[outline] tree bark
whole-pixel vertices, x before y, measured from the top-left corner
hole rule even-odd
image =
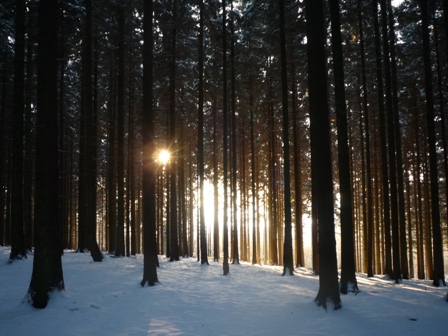
[[[170,101],[169,124],[169,140],[172,153],[177,153],[176,142],[176,49],[177,29],[176,25],[177,17],[177,1],[173,0],[172,3],[171,51],[170,68]],[[177,161],[175,157],[170,161],[169,168],[170,196],[170,261],[177,261],[180,259],[179,254],[178,227],[177,196]]]
[[[338,139],[338,153],[339,177],[341,204],[341,268],[340,291],[344,295],[350,290],[358,290],[356,275],[354,243],[353,208],[352,191],[350,173],[350,161],[348,141],[348,133],[347,110],[345,100],[345,87],[342,42],[340,27],[339,0],[331,0],[330,3],[332,49],[333,51],[333,65],[335,85],[335,95],[336,119]]]
[[[314,128],[314,135],[311,139],[311,155],[315,157],[312,167],[312,182],[315,186],[316,197],[318,205],[317,214],[319,226],[319,262],[320,266],[319,285],[319,291],[315,299],[316,304],[325,308],[330,301],[335,310],[341,308],[341,303],[339,295],[335,232],[334,227],[333,192],[329,113],[327,91],[327,77],[325,51],[326,37],[325,31],[323,0],[306,0],[306,7],[308,68],[308,76],[310,107],[310,125],[312,132]]]
[[[288,274],[293,275],[294,266],[293,259],[292,236],[292,217],[291,212],[292,208],[291,204],[290,177],[290,150],[289,127],[288,93],[287,61],[286,52],[285,5],[284,0],[279,0],[278,4],[279,6],[280,55],[281,69],[282,108],[283,122],[283,156],[284,160],[283,164],[284,176],[284,211],[285,217],[283,259],[283,275]]]
[[[56,290],[64,290],[64,284],[60,249],[61,229],[59,213],[58,190],[59,182],[55,177],[59,176],[58,165],[58,129],[57,118],[58,114],[57,95],[57,58],[58,0],[39,0],[38,47],[38,99],[36,151],[36,176],[40,177],[36,179],[35,216],[35,233],[36,241],[31,282],[28,291],[30,303],[36,308],[45,308],[48,303],[50,291]]]
[[[223,190],[224,188],[223,226],[223,275],[229,275],[228,234],[228,217],[227,213],[228,207],[228,160],[227,156],[228,146],[228,142],[227,138],[228,134],[228,128],[227,93],[227,45],[226,8],[226,0],[222,0],[222,41],[223,51],[222,49],[223,65],[222,73],[223,77],[223,142]]]
[[[25,44],[25,0],[16,0],[15,13],[15,40],[14,49],[15,53],[14,58],[14,93],[13,97],[12,138],[13,138],[12,151],[11,212],[11,249],[9,262],[19,259],[26,258],[27,251],[25,246],[24,229],[23,202],[23,145],[24,89]]]
[[[125,43],[124,39],[125,33],[125,10],[123,5],[118,5],[117,9],[118,31],[118,90],[117,94],[118,104],[117,127],[117,219],[116,244],[115,257],[125,256],[125,247],[124,228],[125,216],[124,211],[125,207],[124,198],[124,176],[125,172],[124,165],[124,140],[125,142],[124,127],[125,113],[124,109],[125,89],[124,84],[125,66],[124,53]]]
[[[421,15],[422,23],[423,56],[424,62],[425,84],[426,108],[426,112],[428,132],[429,160],[430,165],[429,170],[430,174],[431,196],[431,214],[433,237],[433,255],[434,259],[432,280],[434,286],[445,286],[444,264],[440,217],[439,199],[438,170],[436,145],[434,113],[434,104],[432,80],[432,73],[431,66],[429,33],[428,29],[429,23],[430,25],[428,10],[426,1],[420,0]]]
[[[397,174],[397,162],[396,141],[394,121],[394,110],[392,92],[391,63],[390,60],[390,43],[394,42],[389,40],[387,21],[387,17],[386,0],[380,0],[382,21],[383,49],[383,53],[385,68],[385,90],[386,102],[388,143],[389,167],[390,198],[392,237],[393,260],[393,278],[396,283],[402,281],[401,268],[399,228],[398,205]]]
[[[204,1],[201,0],[200,5],[200,13],[199,48],[199,59],[198,63],[199,71],[198,104],[198,171],[200,184],[199,188],[200,198],[199,202],[200,220],[200,232],[201,264],[208,264],[207,251],[207,246],[205,226],[204,203],[204,149],[203,145],[204,141],[204,109],[203,111],[204,103],[203,93],[204,87],[204,48],[203,44],[204,32]]]
[[[144,0],[144,7],[143,30],[144,33],[143,58],[143,123],[142,127],[143,137],[143,146],[146,155],[143,155],[142,194],[143,232],[143,241],[144,263],[143,278],[141,282],[142,286],[148,285],[153,286],[158,283],[157,268],[158,260],[156,242],[156,179],[155,146],[155,129],[154,124],[155,116],[155,112],[153,108],[153,35],[153,0]]]

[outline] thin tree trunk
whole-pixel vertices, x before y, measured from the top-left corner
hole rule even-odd
[[[218,183],[219,179],[218,174],[219,174],[218,165],[218,136],[217,131],[218,127],[217,110],[217,100],[216,96],[213,96],[213,105],[212,109],[213,121],[213,177],[214,199],[214,231],[213,235],[214,257],[214,261],[217,262],[219,261],[220,252],[219,235],[219,188]]]
[[[427,5],[427,1],[420,0],[421,15],[422,23],[423,55],[424,62],[426,107],[426,112],[428,132],[429,160],[430,165],[429,170],[431,190],[431,215],[433,236],[433,255],[434,259],[432,280],[434,286],[446,285],[445,281],[443,251],[441,228],[440,219],[438,172],[435,130],[434,113],[434,108],[433,91],[429,35],[428,26],[430,23]]]
[[[228,207],[228,162],[227,158],[228,144],[227,135],[228,137],[228,129],[227,92],[227,38],[226,15],[227,17],[226,8],[226,0],[222,0],[222,11],[223,9],[222,17],[222,44],[223,48],[222,52],[223,62],[223,67],[222,71],[223,79],[223,147],[223,187],[224,191],[223,224],[223,271],[223,275],[229,275],[228,234],[228,217],[227,213]]]
[[[198,103],[198,160],[199,188],[200,198],[199,202],[200,220],[200,234],[201,264],[208,264],[207,251],[207,246],[205,226],[204,203],[204,149],[203,145],[204,141],[204,97],[203,99],[204,93],[204,48],[203,44],[204,28],[204,1],[201,0],[200,5],[200,13],[199,48],[199,60],[198,64],[199,70]]]
[[[97,96],[92,94],[93,87],[97,82],[92,83],[92,62],[93,54],[92,31],[92,4],[91,0],[86,0],[86,58],[85,67],[86,65],[85,94],[85,106],[87,135],[86,152],[86,182],[87,184],[85,188],[86,194],[84,196],[88,201],[86,208],[86,247],[90,250],[93,261],[98,262],[102,261],[103,256],[97,243],[96,233],[97,219],[96,204],[97,206],[97,118]]]
[[[378,16],[378,0],[372,0],[373,8],[374,27],[375,35],[375,48],[376,60],[378,99],[380,126],[381,152],[382,189],[384,227],[385,253],[384,274],[392,277],[392,259],[391,232],[389,195],[387,146],[386,123],[384,104],[383,72],[382,68],[381,55],[380,30]]]
[[[393,12],[391,4],[391,0],[387,3],[389,15],[388,14],[389,27],[390,55],[392,92],[393,108],[393,118],[396,152],[396,165],[397,187],[399,219],[400,268],[402,278],[409,279],[409,268],[407,254],[406,227],[405,205],[404,196],[404,178],[402,158],[402,152],[400,124],[398,94],[398,89],[397,68],[395,52],[395,37]]]
[[[358,0],[358,12],[359,20],[361,56],[361,70],[363,98],[362,101],[365,124],[364,123],[365,130],[366,152],[366,160],[367,204],[367,220],[366,227],[367,231],[366,238],[367,236],[366,247],[367,253],[366,257],[367,263],[367,277],[373,277],[373,205],[371,167],[371,157],[370,134],[370,124],[368,106],[368,96],[366,76],[366,70],[364,33],[362,20],[361,1]]]
[[[294,188],[295,200],[294,204],[295,218],[295,231],[296,267],[305,267],[304,258],[303,235],[302,217],[303,213],[302,196],[302,166],[301,162],[302,152],[299,135],[298,111],[297,108],[298,103],[297,100],[297,81],[295,71],[295,58],[293,46],[291,46],[291,62],[292,66],[291,73],[292,88],[291,86],[292,96],[292,106],[293,150],[294,178]]]
[[[109,86],[111,103],[108,107],[108,151],[107,155],[108,159],[107,174],[107,198],[108,204],[107,208],[108,216],[108,252],[115,254],[116,248],[116,234],[117,218],[116,195],[117,175],[116,152],[117,154],[116,145],[116,120],[115,103],[114,97],[116,93],[114,85],[114,74],[113,67],[111,64],[110,75],[109,73],[110,79]]]
[[[231,73],[231,133],[231,155],[232,165],[231,169],[232,175],[231,180],[232,184],[231,191],[232,189],[231,196],[233,215],[232,224],[233,229],[232,232],[232,264],[239,264],[239,246],[238,213],[237,200],[238,196],[237,181],[237,147],[236,109],[236,89],[235,56],[235,51],[234,20],[230,19],[231,39],[230,53]],[[230,1],[231,6],[231,10],[233,13],[233,0]]]
[[[2,85],[1,94],[2,98],[0,102],[0,155],[2,158],[6,158],[5,153],[5,124],[6,112],[7,90],[6,80],[8,72],[7,71],[7,53],[5,49],[3,53],[3,57],[2,78],[3,78]],[[0,165],[0,188],[1,192],[0,197],[0,209],[2,209],[0,213],[0,246],[5,246],[5,213],[4,211],[6,202],[6,193],[4,192],[6,184],[4,173],[7,160],[1,160]]]
[[[124,52],[125,44],[124,40],[125,32],[125,25],[124,6],[120,4],[117,8],[118,32],[118,92],[117,96],[118,104],[117,127],[117,223],[115,256],[120,257],[125,255],[124,223],[125,219],[124,208],[125,210],[124,181],[125,170],[124,165],[124,143],[125,139],[124,130],[125,111],[124,107],[125,97],[125,89],[124,85],[125,67]]]
[[[35,90],[34,83],[34,62],[33,57],[34,51],[35,35],[31,32],[36,29],[34,16],[37,12],[37,6],[29,6],[30,14],[28,18],[28,24],[27,57],[26,72],[27,76],[26,85],[25,109],[24,130],[24,169],[23,192],[23,208],[25,239],[25,247],[28,251],[32,251],[33,241],[33,213],[32,209],[34,165],[34,156],[33,145],[35,141],[34,135],[35,133],[32,112],[32,106]],[[63,82],[64,70],[64,62],[61,62],[60,86],[59,103],[60,108],[59,113],[59,120],[63,126],[63,99],[64,87]],[[65,230],[68,224],[66,219],[68,219],[67,212],[67,180],[63,178],[60,183],[65,186],[63,194],[63,201],[64,207],[61,209],[64,223],[63,223]],[[67,156],[65,153],[63,162],[65,166],[64,171],[65,173],[66,161]],[[60,149],[64,148],[64,141],[60,141]],[[62,243],[66,246],[67,238],[67,233]],[[60,139],[64,138],[66,134],[62,133]],[[0,209],[4,209],[1,205]],[[61,175],[65,177],[64,173]],[[61,128],[61,132],[64,130]]]
[[[11,214],[11,250],[9,260],[11,262],[17,259],[26,258],[27,252],[25,244],[24,231],[23,198],[23,142],[24,92],[24,77],[25,55],[25,0],[15,0],[15,32],[14,55],[14,88],[13,101],[12,132],[12,155]]]
[[[141,282],[141,286],[147,285],[152,286],[158,283],[157,268],[158,262],[156,240],[156,193],[156,172],[157,166],[152,155],[143,155],[143,162],[142,188],[143,240],[144,262],[143,278]],[[143,34],[144,32],[143,59],[143,123],[142,127],[143,137],[143,148],[147,149],[149,153],[155,153],[155,128],[154,124],[155,116],[155,112],[153,108],[153,13],[153,0],[144,1]]]
[[[177,29],[176,25],[177,17],[177,1],[173,0],[172,3],[171,51],[170,68],[170,95],[169,130],[169,139],[171,150],[175,152],[176,132],[176,49]],[[177,202],[177,165],[176,158],[170,161],[169,167],[170,197],[170,261],[179,261],[178,223]]]
[[[342,41],[340,27],[339,0],[330,0],[330,7],[332,39],[333,63],[335,86],[336,117],[338,140],[338,151],[339,177],[341,204],[341,269],[340,292],[345,295],[350,290],[358,290],[357,284],[355,263],[354,246],[353,207],[352,192],[350,174],[350,161],[348,141],[348,133],[347,110],[345,100],[344,68],[343,59]]]
[[[393,44],[393,41],[389,41],[387,22],[386,0],[380,0],[381,8],[382,21],[383,49],[385,69],[385,87],[386,105],[387,117],[388,139],[389,169],[391,212],[392,242],[393,254],[393,278],[396,283],[400,282],[402,279],[400,264],[401,265],[399,232],[398,201],[397,197],[398,193],[397,186],[397,158],[395,137],[394,114],[393,109],[392,84],[390,58],[390,47],[389,42]]]
[[[249,83],[249,100],[250,122],[250,135],[251,157],[251,183],[252,205],[252,264],[257,264],[259,259],[258,260],[257,247],[257,241],[259,244],[257,237],[257,208],[256,185],[256,175],[257,173],[255,169],[256,165],[255,143],[254,106],[253,84],[253,80],[250,76]]]
[[[292,234],[292,217],[291,213],[292,209],[291,202],[290,179],[290,151],[289,128],[288,92],[287,64],[286,57],[285,6],[284,0],[279,0],[279,4],[280,48],[281,73],[282,103],[283,127],[283,156],[284,160],[283,164],[284,174],[283,178],[284,184],[284,211],[285,217],[283,259],[283,275],[288,274],[293,275],[294,266],[293,259]]]
[[[269,76],[269,101],[267,105],[269,112],[269,179],[270,183],[269,188],[270,192],[269,205],[269,247],[270,261],[271,265],[278,265],[278,251],[277,244],[278,240],[277,219],[277,192],[276,183],[277,179],[276,170],[276,149],[275,125],[275,119],[273,103],[272,82],[271,73]],[[269,69],[273,68],[269,59]]]

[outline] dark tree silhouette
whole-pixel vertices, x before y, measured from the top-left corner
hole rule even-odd
[[[346,108],[344,70],[341,33],[340,28],[339,0],[330,0],[331,31],[333,58],[333,63],[335,86],[335,101],[338,143],[338,153],[339,175],[341,206],[340,210],[341,214],[341,268],[340,291],[344,295],[350,290],[358,290],[357,285],[355,261],[354,240],[353,234],[354,230],[353,217],[353,208],[350,169],[350,162],[348,140],[347,110]]]
[[[119,4],[116,9],[117,13],[118,29],[118,85],[117,89],[118,91],[117,100],[118,104],[117,123],[117,218],[116,245],[115,256],[125,256],[125,249],[124,226],[125,216],[124,211],[125,207],[124,198],[124,143],[125,139],[124,130],[125,110],[124,112],[125,92],[124,80],[125,72],[125,61],[124,57],[125,51],[125,8],[123,4]]]
[[[425,85],[426,107],[427,126],[428,130],[429,161],[430,167],[429,166],[431,194],[431,211],[433,247],[433,255],[434,259],[433,268],[433,274],[432,278],[434,286],[446,285],[445,281],[442,238],[440,221],[439,186],[436,144],[434,113],[434,102],[432,80],[432,73],[431,64],[429,34],[428,28],[429,24],[428,3],[424,0],[419,1],[421,11],[422,27],[423,55],[424,63]]]
[[[398,208],[397,172],[395,132],[393,111],[392,82],[390,52],[390,44],[394,41],[389,41],[386,0],[380,0],[382,24],[383,49],[383,53],[385,84],[386,111],[388,146],[388,159],[390,195],[391,222],[392,234],[392,246],[393,252],[392,256],[393,272],[393,278],[395,282],[400,282],[402,279],[400,267],[401,262],[400,255],[399,227]]]
[[[37,101],[38,105],[37,116],[36,153],[36,174],[37,178],[35,182],[35,249],[32,276],[28,292],[31,304],[36,308],[46,308],[49,298],[49,293],[54,290],[64,290],[64,284],[60,249],[61,229],[59,211],[58,189],[59,184],[58,179],[59,174],[58,163],[58,136],[57,71],[58,67],[57,60],[58,0],[39,0],[38,34],[38,72]]]
[[[283,164],[284,172],[284,209],[285,221],[284,234],[283,275],[287,273],[293,276],[294,265],[293,260],[292,237],[291,193],[290,186],[290,151],[289,128],[288,92],[287,64],[286,57],[286,44],[285,21],[285,0],[279,0],[278,4],[279,8],[280,55],[281,67],[282,99],[283,131],[283,154],[284,160]]]
[[[358,0],[357,4],[358,10],[358,18],[361,61],[361,77],[362,99],[362,107],[364,115],[364,123],[365,143],[366,159],[365,163],[367,191],[364,199],[367,204],[365,209],[367,213],[365,224],[365,249],[366,271],[368,277],[373,277],[373,214],[374,210],[373,203],[371,156],[370,128],[370,118],[368,106],[368,95],[366,73],[365,39],[361,1]]]
[[[381,159],[382,183],[382,195],[384,207],[383,211],[384,223],[384,236],[385,244],[384,255],[385,262],[384,273],[392,277],[392,259],[391,232],[389,196],[388,169],[387,147],[386,122],[384,100],[383,74],[382,63],[380,25],[379,27],[378,10],[378,0],[372,0],[373,9],[372,13],[374,21],[374,29],[375,49],[377,77],[377,87],[378,105],[380,124]]]
[[[144,9],[143,28],[144,34],[143,57],[143,123],[142,127],[143,137],[143,174],[142,179],[143,243],[144,263],[143,278],[141,282],[142,286],[148,285],[153,286],[158,283],[157,270],[158,259],[157,255],[156,238],[156,181],[155,144],[155,129],[154,125],[155,113],[152,105],[153,101],[153,0],[143,0]]]
[[[229,246],[228,237],[228,217],[227,213],[228,205],[228,160],[227,156],[228,142],[227,138],[228,134],[228,129],[227,92],[227,47],[226,8],[226,0],[222,0],[222,43],[223,49],[222,53],[223,61],[223,67],[222,71],[223,79],[223,129],[223,176],[224,201],[223,216],[224,216],[223,225],[223,275],[229,274],[229,257],[228,250]]]
[[[204,148],[203,144],[204,140],[204,97],[203,91],[204,87],[204,49],[203,45],[204,31],[204,2],[201,0],[200,5],[200,18],[199,43],[199,60],[198,64],[199,70],[198,105],[198,171],[200,184],[199,188],[200,196],[199,206],[200,216],[200,240],[201,260],[201,264],[208,264],[207,251],[207,245],[205,227],[204,204]]]
[[[103,257],[96,240],[96,222],[97,216],[96,212],[97,172],[96,127],[97,127],[95,110],[93,106],[92,59],[93,55],[92,30],[92,0],[85,0],[86,10],[85,39],[83,58],[83,78],[82,93],[81,120],[80,125],[81,129],[80,134],[81,136],[79,186],[79,217],[78,221],[79,233],[79,241],[78,250],[82,252],[87,248],[91,253],[92,259],[97,262],[102,261]]]
[[[237,188],[237,146],[236,107],[236,73],[235,42],[234,19],[232,14],[229,26],[230,24],[230,49],[231,81],[231,118],[230,122],[231,128],[230,132],[231,140],[230,150],[231,156],[231,198],[233,214],[231,217],[233,222],[231,231],[232,241],[232,264],[239,264],[239,242],[238,225]],[[233,13],[234,9],[232,0],[230,0],[231,9],[229,13]]]
[[[25,43],[25,0],[16,0],[15,12],[15,37],[14,76],[13,129],[12,169],[11,194],[11,245],[10,262],[16,259],[21,259],[26,256],[26,251],[24,235],[23,196],[23,127],[24,105],[24,87]]]
[[[170,76],[169,83],[170,97],[169,120],[169,139],[172,152],[176,153],[176,74],[176,59],[177,19],[177,1],[172,1],[172,13],[171,42]],[[170,161],[169,169],[170,207],[170,261],[179,261],[180,257],[179,252],[178,227],[177,186],[177,167],[176,158]]]
[[[329,121],[329,115],[327,91],[327,79],[325,49],[326,39],[324,17],[324,6],[322,0],[306,0],[306,6],[308,69],[308,79],[310,106],[310,130],[315,132],[311,140],[311,154],[314,158],[312,165],[312,183],[315,187],[317,206],[317,216],[319,227],[319,290],[315,302],[326,309],[328,302],[332,304],[335,310],[341,308],[341,303],[339,293],[334,223],[332,166]]]

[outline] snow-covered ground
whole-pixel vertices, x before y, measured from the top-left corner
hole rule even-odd
[[[342,296],[343,309],[336,311],[323,309],[315,305],[314,300],[318,290],[318,278],[307,268],[295,269],[295,276],[281,276],[282,267],[272,266],[253,266],[249,264],[230,265],[230,276],[222,276],[222,264],[211,261],[209,266],[202,266],[193,258],[170,263],[164,257],[160,257],[161,266],[158,270],[159,286],[142,288],[139,284],[142,278],[143,266],[143,257],[119,258],[106,257],[102,263],[93,263],[89,254],[78,254],[68,251],[63,257],[63,266],[66,291],[53,294],[46,309],[38,310],[23,302],[31,276],[33,257],[7,264],[10,248],[0,247],[0,336],[37,335],[202,335],[443,335],[447,333],[448,302],[442,300],[448,288],[433,288],[430,281],[407,280],[398,285],[378,277],[368,279],[361,273],[358,277],[360,293]]]

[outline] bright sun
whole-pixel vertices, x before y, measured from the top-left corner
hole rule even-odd
[[[160,163],[164,165],[168,163],[170,159],[170,153],[166,150],[161,150],[158,156],[158,161],[159,159]]]

